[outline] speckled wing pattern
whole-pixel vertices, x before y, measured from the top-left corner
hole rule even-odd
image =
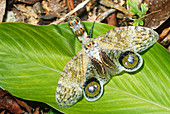
[[[68,107],[72,105],[76,102],[77,102],[80,97],[82,97],[82,90],[85,78],[86,70],[88,65],[89,58],[85,55],[83,50],[80,50],[67,64],[64,69],[60,77],[57,88],[56,95],[56,101],[58,105],[62,108],[64,108]]]
[[[131,72],[138,70],[143,64],[143,60],[141,56],[136,52],[141,52],[147,49],[153,45],[159,38],[158,34],[154,31],[148,28],[136,26],[119,27],[111,30],[107,32],[107,33],[96,38],[89,38],[86,32],[83,24],[79,18],[74,16],[68,18],[68,23],[74,34],[78,36],[79,41],[82,42],[82,49],[68,62],[63,71],[60,78],[57,86],[56,95],[56,101],[60,108],[66,108],[74,104],[84,95],[87,101],[93,101],[97,100],[102,96],[103,92],[103,87],[110,79],[112,75],[117,74],[124,70],[124,71]]]
[[[107,33],[96,38],[95,39],[100,45],[102,49],[117,50],[131,50],[137,52],[141,52],[147,49],[151,46],[157,41],[159,37],[157,33],[151,29],[145,27],[137,26],[128,26],[124,27],[118,27],[107,32]]]

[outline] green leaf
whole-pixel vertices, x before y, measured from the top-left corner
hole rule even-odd
[[[141,54],[144,60],[144,64],[142,68],[137,72],[133,73],[128,73],[124,72],[118,75],[112,77],[109,83],[105,85],[104,89],[104,93],[102,97],[98,100],[94,102],[88,102],[84,98],[74,105],[68,108],[64,109],[59,108],[56,103],[55,98],[57,84],[62,71],[64,67],[67,63],[81,48],[81,44],[73,34],[66,23],[55,26],[54,25],[44,26],[36,26],[27,24],[19,23],[1,23],[0,26],[0,87],[7,90],[16,96],[24,99],[43,102],[49,105],[62,112],[69,113],[166,113],[170,113],[170,99],[169,88],[170,78],[169,80],[170,72],[169,70],[170,66],[170,54],[167,50],[157,43],[152,47],[146,51]],[[114,27],[104,24],[96,23],[93,30],[93,36],[96,37],[103,34]],[[88,31],[91,27],[93,23],[87,23],[86,21],[85,25]]]
[[[144,24],[143,19],[134,19],[134,21],[133,26],[137,26],[142,25]]]
[[[147,4],[146,3],[142,4],[141,5],[141,11],[138,7],[138,2],[135,1],[137,0],[134,0],[132,3],[132,0],[127,0],[127,4],[132,7],[130,9],[130,10],[134,15],[138,15],[139,17],[143,17],[148,10],[147,6],[146,8]],[[144,18],[140,19],[134,19],[134,21],[133,25],[136,26],[142,25],[143,27],[144,23]]]
[[[139,24],[139,25],[143,26],[144,24],[144,22],[142,18]]]
[[[127,4],[132,7],[130,9],[130,10],[135,16],[135,14],[140,15],[141,13],[140,9],[138,7],[138,2],[135,0],[132,2],[131,0],[127,0]]]
[[[141,4],[141,6],[142,16],[146,15],[145,14],[148,10],[147,6],[146,8],[147,4],[145,3],[143,4]]]

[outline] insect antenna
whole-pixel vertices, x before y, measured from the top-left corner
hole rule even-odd
[[[92,39],[92,34],[93,30],[92,32],[95,22],[96,21],[94,21],[92,26],[89,32],[90,39],[91,37]]]
[[[95,22],[96,22],[100,15],[100,13],[97,17],[96,15],[95,21],[94,19],[93,24],[89,32],[90,39],[91,37],[92,39],[92,34]]]

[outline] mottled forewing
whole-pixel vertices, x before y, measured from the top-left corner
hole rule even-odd
[[[81,96],[82,98],[82,89],[85,79],[85,74],[86,72],[89,59],[87,55],[85,54],[83,50],[82,50],[78,52],[76,56],[75,56],[68,62],[63,71],[60,78],[57,86],[56,95],[56,101],[60,108],[66,108],[72,105],[78,101]]]
[[[145,50],[151,46],[158,40],[159,36],[154,30],[145,27],[135,26],[129,26],[125,27],[120,27],[113,29],[109,31],[105,34],[100,36],[95,39],[98,43],[102,49],[120,50],[129,50],[137,52],[140,52]]]

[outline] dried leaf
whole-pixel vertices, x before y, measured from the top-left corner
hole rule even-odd
[[[120,11],[126,14],[127,15],[132,16],[133,14],[124,7],[122,6],[121,1],[122,0],[117,1],[119,0],[100,0],[100,2],[103,6],[104,5],[108,7],[115,8],[115,9]]]
[[[16,114],[17,112],[17,114],[22,113],[26,112],[25,111],[21,109],[20,105],[16,102],[15,98],[7,91],[0,89],[0,109],[6,109],[10,111],[11,112]]]
[[[0,0],[0,22],[4,21],[3,20],[3,18],[5,14],[6,2],[6,0]]]
[[[153,0],[145,0],[145,3],[148,4],[149,10],[151,13],[154,11],[160,10],[161,8],[161,11],[148,16],[145,20],[145,26],[150,28],[155,29],[158,27],[168,19],[170,15],[170,0],[155,0],[157,1]]]
[[[17,22],[16,14],[12,11],[7,11],[7,17],[5,21],[8,22]]]
[[[165,48],[167,48],[167,49],[170,53],[170,35],[169,33],[163,41],[161,41],[161,43]]]
[[[117,26],[117,22],[115,13],[114,13],[108,17],[107,20],[107,24],[114,26]]]
[[[167,49],[170,53],[170,27],[165,29],[164,29],[160,35],[159,38],[159,40],[158,40],[162,46],[163,45],[166,49],[167,47]],[[162,40],[162,41],[161,42],[161,40]]]
[[[164,29],[161,34],[160,33],[159,40],[156,42],[160,42],[166,35],[167,37],[167,35],[170,31],[170,27],[169,27],[165,29]]]
[[[67,0],[67,4],[69,11],[69,12],[75,8],[74,5],[74,0]],[[78,16],[78,13],[76,12],[73,14],[76,16]]]
[[[27,23],[37,25],[39,21],[39,17],[35,11],[34,10],[32,6],[27,6],[24,4],[18,4],[14,6],[22,13],[22,16],[23,14],[26,18],[26,20],[25,20]]]

